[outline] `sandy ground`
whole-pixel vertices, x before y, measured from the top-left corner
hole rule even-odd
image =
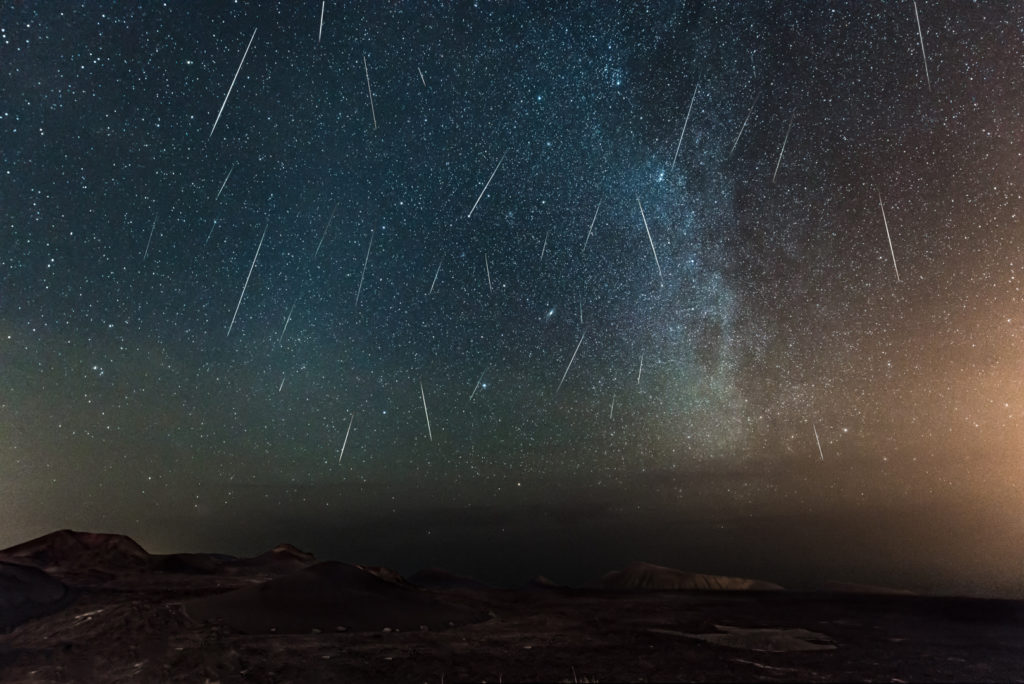
[[[63,576],[78,598],[54,613],[25,622],[0,637],[0,682],[496,682],[533,681],[583,682],[732,681],[1024,681],[1024,604],[1019,602],[898,596],[865,596],[771,592],[688,592],[620,593],[537,589],[513,591],[401,589],[433,603],[472,609],[483,621],[442,628],[391,630],[365,622],[343,632],[345,614],[337,614],[336,629],[294,633],[242,630],[216,618],[213,622],[190,616],[186,607],[243,587],[260,596],[270,575],[231,576],[176,574],[147,571],[114,576]],[[359,585],[359,600],[373,602],[376,594]]]

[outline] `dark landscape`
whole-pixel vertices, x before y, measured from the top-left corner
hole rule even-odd
[[[564,587],[540,576],[513,589],[499,589],[434,568],[408,580],[385,568],[320,560],[286,543],[249,560],[214,554],[150,555],[128,537],[61,531],[0,552],[0,668],[0,682],[505,682],[812,681],[816,682],[1023,681],[1024,601],[922,596],[880,587],[836,585],[818,592],[790,592],[768,582],[695,574],[639,563],[598,578],[586,588]]]

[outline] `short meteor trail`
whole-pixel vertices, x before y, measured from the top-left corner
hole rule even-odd
[[[283,374],[282,377],[281,381],[279,385],[278,394],[282,391],[285,380],[286,374]]]
[[[323,24],[324,24],[325,0],[322,3],[318,36],[318,43],[321,43]]]
[[[598,204],[593,218],[591,223],[581,252],[585,252],[585,250],[590,238],[603,200],[600,200]]]
[[[243,65],[256,33],[257,28],[255,28],[238,67],[223,101],[217,116],[209,134],[208,139],[211,139],[214,132],[221,117],[223,111],[229,98],[241,69]]]
[[[432,433],[429,419],[429,415],[425,398],[425,393],[423,387],[422,381],[420,381],[421,392],[421,396],[423,404],[428,432],[428,437],[432,443]]]
[[[575,359],[579,349],[585,336],[585,331],[581,336],[580,340],[573,354],[557,388],[556,389],[556,394],[560,389]]]
[[[686,116],[684,121],[684,125],[680,136],[670,170],[673,170],[676,163],[685,131],[688,123],[699,85],[699,80],[694,89]]]
[[[640,356],[639,368],[637,380],[637,383],[639,386],[641,379],[643,367],[643,359],[644,357],[642,353]]]
[[[268,221],[259,243],[252,263],[243,287],[226,336],[229,336],[234,324],[250,279],[269,225],[269,221]]]
[[[491,175],[487,181],[484,187],[470,211],[467,218],[471,218],[472,214],[484,195],[489,185],[507,154],[507,150],[502,156]]]
[[[919,35],[920,44],[929,92],[931,90],[930,79],[925,48],[923,40],[923,34],[920,22],[916,0],[914,0],[913,4],[916,22]]]
[[[544,240],[542,246],[542,250],[540,256],[540,260],[542,263],[546,249],[546,247],[550,230],[546,232]]]
[[[611,402],[610,412],[609,416],[609,420],[613,420],[615,403],[615,395],[613,394]]]
[[[777,175],[788,139],[793,123],[795,115],[795,110],[792,115],[785,135],[772,179],[772,183],[775,183]]]
[[[443,256],[436,270],[434,278],[428,292],[428,297],[434,290],[435,286],[438,279],[440,269],[443,263]]]
[[[893,246],[889,229],[880,192],[878,194],[880,206],[889,246],[894,266],[895,273],[897,278],[897,282],[901,282],[898,269],[896,262]]]
[[[485,368],[478,380],[469,398],[470,402],[481,386],[482,382],[482,378],[483,378],[486,372],[487,368]]]
[[[731,157],[735,150],[742,134],[756,105],[760,98],[760,95],[758,95],[748,111],[748,112],[734,141],[734,143],[730,151],[729,156]]]
[[[338,463],[340,464],[345,450],[354,418],[354,414],[352,414],[346,433],[339,455],[339,459]]]
[[[824,461],[824,459],[819,437],[814,424],[812,424],[812,428],[814,432],[815,437],[818,448],[821,461]]]
[[[490,292],[493,292],[493,288],[490,274],[489,265],[488,259],[485,253],[485,265],[488,283]]]
[[[367,84],[368,92],[371,108],[371,112],[373,119],[374,126],[374,130],[378,129],[377,122],[375,116],[375,111],[371,87],[370,82],[367,63],[365,55],[363,55],[364,67],[366,75]]]
[[[664,285],[663,275],[660,264],[649,228],[642,205],[638,196],[637,199],[639,205],[643,221],[654,257],[659,274],[659,279],[660,277],[662,288]]]
[[[211,228],[204,243],[204,246],[208,244],[210,238],[215,228],[217,223],[216,217],[213,221]]]
[[[426,86],[425,79],[422,70],[418,66],[417,69],[423,85]]]
[[[148,254],[155,229],[157,221],[157,219],[155,216],[153,223],[149,236],[142,261],[144,262],[148,256]]]
[[[370,239],[367,250],[357,291],[355,303],[356,307],[358,306],[368,260],[372,246],[374,234],[373,230],[371,230]]]
[[[226,176],[217,194],[216,193],[215,201],[218,200],[226,185],[235,167],[235,165],[233,164]]]

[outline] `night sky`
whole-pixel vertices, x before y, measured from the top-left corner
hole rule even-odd
[[[180,2],[3,2],[0,20],[0,547],[63,527],[130,534],[153,552],[212,550],[250,555],[287,540],[325,557],[412,570],[433,564],[496,582],[522,581],[537,573],[576,583],[636,560],[789,583],[844,579],[977,594],[1024,595],[1024,3],[939,0],[588,2],[554,10],[537,3]]]

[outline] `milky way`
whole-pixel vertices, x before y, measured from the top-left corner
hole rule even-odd
[[[883,526],[911,511],[921,521],[968,505],[1021,539],[1024,345],[1021,334],[1024,9],[1007,2],[713,2],[668,3],[464,4],[442,9],[402,3],[168,3],[6,4],[0,12],[0,433],[0,543],[66,525],[131,533],[157,549],[255,545],[283,537],[357,560],[409,563],[498,556],[501,544],[549,549],[578,536],[602,547],[594,563],[632,555],[672,560],[673,527],[783,516],[775,531],[833,515],[838,529],[869,514]]]

